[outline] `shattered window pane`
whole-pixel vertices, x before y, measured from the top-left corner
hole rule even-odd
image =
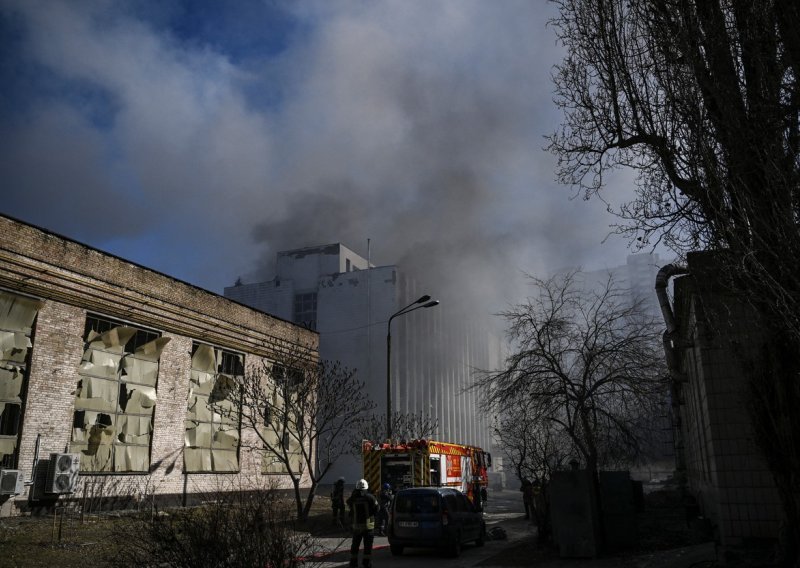
[[[262,461],[262,473],[287,473],[290,469],[294,472],[300,472],[303,462],[300,444],[292,432],[284,430],[281,421],[286,412],[290,410],[282,394],[292,395],[296,386],[303,380],[302,371],[273,363],[271,377],[273,383],[272,402],[272,408],[264,408],[265,425],[262,431],[263,438],[270,447],[281,453],[280,458],[271,450],[265,450]],[[287,467],[281,449],[286,450],[289,466]]]
[[[150,447],[152,435],[152,419],[157,399],[157,383],[160,354],[170,339],[161,337],[157,333],[112,320],[89,315],[86,323],[84,352],[79,368],[80,378],[75,391],[75,404],[70,451],[81,453],[81,470],[93,472],[147,472],[150,466]]]
[[[22,415],[24,384],[27,379],[29,354],[32,347],[31,336],[36,315],[43,304],[42,301],[0,290],[0,467],[12,468],[16,466],[16,451]]]
[[[239,472],[239,455],[240,427],[235,404],[237,390],[244,373],[244,355],[207,345],[195,343],[193,347],[190,381],[185,428],[184,469],[188,472]]]
[[[0,402],[0,436],[17,436],[19,432],[19,422],[21,405],[7,402]]]

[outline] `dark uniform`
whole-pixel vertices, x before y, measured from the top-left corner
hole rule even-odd
[[[353,530],[351,549],[350,567],[356,568],[358,564],[358,552],[362,538],[364,542],[364,552],[362,564],[364,568],[371,568],[371,555],[374,537],[375,517],[379,507],[376,497],[366,491],[366,482],[363,482],[363,489],[357,488],[347,500],[348,508]],[[358,482],[358,488],[362,482]]]
[[[529,519],[534,517],[534,489],[532,483],[527,479],[523,479],[520,490],[523,494],[523,501],[525,509],[525,519]]]
[[[332,508],[334,520],[344,526],[345,514],[344,489],[344,479],[340,478],[335,483],[331,495]]]
[[[482,487],[479,482],[473,482],[472,490],[472,494],[473,504],[477,512],[483,512],[484,508],[485,494],[486,496],[485,488]]]
[[[393,496],[392,494],[391,487],[388,483],[385,483],[381,491],[379,500],[380,508],[377,517],[377,531],[379,535],[386,535],[388,530],[388,522],[390,509]]]

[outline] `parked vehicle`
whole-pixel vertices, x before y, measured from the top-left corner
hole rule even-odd
[[[363,476],[372,488],[378,488],[388,482],[394,490],[411,487],[425,487],[430,486],[453,487],[461,490],[472,501],[477,505],[488,484],[487,468],[491,468],[491,455],[478,447],[439,441],[422,439],[396,443],[379,443],[365,440],[362,444]]]
[[[475,542],[476,546],[483,546],[486,536],[486,527],[482,515],[474,506],[464,493],[456,489],[445,487],[416,487],[399,490],[396,494],[391,509],[388,538],[392,555],[401,555],[406,547],[434,547],[453,557],[459,556],[464,543]]]

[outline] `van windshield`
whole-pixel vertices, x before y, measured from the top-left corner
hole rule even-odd
[[[416,514],[439,513],[439,498],[438,494],[412,494],[410,495],[398,495],[396,498],[395,510],[397,513]]]

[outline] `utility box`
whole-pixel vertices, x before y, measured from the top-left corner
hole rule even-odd
[[[595,557],[599,552],[598,535],[599,525],[595,502],[592,496],[594,490],[590,473],[586,470],[554,471],[550,482],[550,492],[553,533],[561,557]]]
[[[636,499],[635,488],[628,471],[600,471],[599,475],[601,496],[601,504],[604,524],[605,541],[608,551],[615,551],[634,548],[638,541],[636,510]]]
[[[56,494],[72,493],[75,489],[79,473],[80,458],[80,454],[71,454],[51,453],[47,473],[45,488],[45,493]]]
[[[24,475],[22,471],[9,469],[0,469],[0,495],[21,495],[24,491]]]

